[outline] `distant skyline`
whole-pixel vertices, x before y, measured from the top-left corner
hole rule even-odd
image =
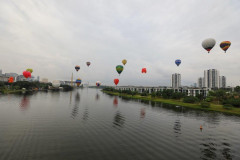
[[[239,63],[240,55],[240,42],[239,37],[240,33],[239,29],[240,25],[240,0],[194,0],[182,0],[156,1],[152,0],[146,1],[133,0],[125,1],[115,1],[105,0],[97,2],[92,0],[84,1],[43,0],[39,1],[29,0],[15,1],[0,1],[0,68],[4,73],[14,72],[20,74],[27,68],[33,68],[33,75],[38,75],[42,78],[47,78],[51,81],[56,79],[69,80],[73,71],[74,79],[80,78],[85,82],[89,81],[92,83],[99,81],[107,85],[114,85],[113,79],[119,78],[119,85],[128,85],[171,86],[171,75],[176,72],[181,74],[182,85],[190,85],[197,82],[198,78],[203,76],[204,70],[213,69],[220,70],[220,75],[227,76],[227,85],[240,85]],[[216,44],[209,54],[202,48],[201,43],[205,38],[215,38]],[[123,59],[127,59],[127,63],[120,77],[114,68],[119,65]],[[231,41],[232,43],[226,54],[218,45],[223,41]],[[181,59],[182,63],[178,68],[175,64],[175,59]],[[141,74],[141,68],[147,67],[147,74]],[[75,65],[80,65],[80,69],[77,73],[74,68]],[[86,64],[87,60],[91,62],[90,68]]]

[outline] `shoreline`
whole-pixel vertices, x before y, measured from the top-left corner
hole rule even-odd
[[[159,102],[169,104],[186,107],[189,108],[201,110],[206,111],[212,111],[224,113],[240,116],[240,108],[232,107],[231,109],[227,109],[223,108],[223,105],[220,105],[211,103],[211,106],[209,108],[205,108],[201,107],[200,103],[194,103],[196,104],[189,103],[185,103],[179,100],[168,99],[158,98],[160,97],[154,98],[153,98],[150,96],[146,96],[134,95],[134,96],[127,94],[122,94],[117,92],[107,91],[102,90],[102,92],[111,95],[120,96],[129,98],[134,99],[138,99],[147,100],[155,102]]]

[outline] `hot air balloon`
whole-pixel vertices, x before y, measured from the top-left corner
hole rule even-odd
[[[8,79],[8,83],[13,83],[14,82],[14,78],[12,77],[11,77]]]
[[[225,51],[225,54],[226,52],[230,46],[231,44],[231,42],[229,41],[224,41],[220,43],[220,45],[221,49]]]
[[[176,59],[178,60],[175,60],[175,63],[178,67],[181,63],[181,60],[180,59]]]
[[[31,73],[33,72],[33,69],[29,68],[25,70],[28,71]]]
[[[91,63],[92,62],[86,62],[86,65],[89,67]]]
[[[125,65],[127,62],[127,60],[125,59],[122,60],[123,65]]]
[[[59,88],[60,86],[60,81],[59,80],[55,80],[52,82],[52,86],[55,88]]]
[[[23,71],[23,76],[26,78],[31,78],[31,73],[28,71]]]
[[[101,82],[99,81],[98,82],[97,80],[96,85],[98,88],[101,84]]]
[[[115,86],[116,85],[119,83],[119,79],[114,79]]]
[[[124,68],[122,65],[117,65],[116,68],[116,70],[119,74],[120,75]]]
[[[147,73],[147,72],[146,68],[142,68],[142,73]]]
[[[77,86],[79,87],[81,83],[82,82],[80,78],[79,77],[76,81]]]
[[[75,66],[76,71],[78,71],[80,68],[80,66],[78,65]]]
[[[209,39],[205,39],[202,43],[202,46],[205,50],[209,51],[207,52],[209,53],[211,49],[215,46],[216,42],[215,39],[211,38],[207,38]]]

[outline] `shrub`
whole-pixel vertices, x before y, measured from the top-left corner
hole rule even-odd
[[[204,108],[209,108],[210,107],[210,103],[205,101],[201,102],[201,107]]]
[[[156,93],[154,92],[152,92],[151,95],[151,97],[154,97],[152,98],[156,97]]]
[[[228,110],[232,109],[233,106],[230,104],[224,104],[223,107],[224,109],[228,109]]]
[[[186,96],[183,100],[184,103],[194,103],[198,101],[198,98],[197,98],[193,96]]]
[[[147,96],[148,95],[147,92],[143,92],[142,94],[141,92],[141,96]]]

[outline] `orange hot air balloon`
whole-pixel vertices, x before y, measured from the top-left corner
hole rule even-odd
[[[147,72],[146,68],[142,68],[142,73],[147,73]]]
[[[114,79],[115,86],[116,85],[119,83],[119,79]]]
[[[8,79],[8,83],[13,83],[14,82],[14,78],[12,77],[11,77]]]

